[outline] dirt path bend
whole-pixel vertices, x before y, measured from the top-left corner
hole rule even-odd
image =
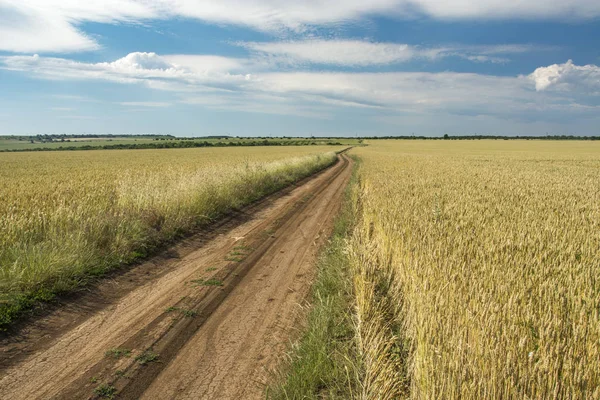
[[[102,284],[97,288],[0,341],[0,399],[81,399],[112,395],[124,399],[243,399],[262,398],[270,369],[274,367],[288,344],[290,332],[298,315],[298,306],[308,294],[317,250],[328,237],[346,185],[351,174],[351,159],[341,154],[337,164],[297,187],[255,206],[242,222],[238,219],[215,230],[212,235],[190,239],[160,256]]]

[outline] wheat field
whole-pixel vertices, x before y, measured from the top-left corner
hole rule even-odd
[[[587,142],[483,141],[371,141],[370,146],[353,150],[362,160],[358,173],[360,183],[352,199],[359,222],[348,244],[354,284],[356,334],[360,351],[361,391],[356,397],[367,399],[600,399],[600,144]]]
[[[0,325],[8,322],[33,301],[52,298],[55,293],[68,290],[78,286],[91,276],[148,254],[152,249],[213,219],[232,209],[246,204],[331,164],[336,159],[331,146],[312,146],[308,147],[273,147],[103,151],[53,153],[49,152],[0,154]]]

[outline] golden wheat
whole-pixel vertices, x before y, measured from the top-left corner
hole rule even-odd
[[[0,306],[20,308],[19,302],[32,295],[43,298],[75,286],[89,274],[101,273],[108,268],[133,259],[146,253],[155,246],[212,219],[226,211],[243,205],[332,163],[336,156],[329,147],[271,147],[157,150],[145,150],[0,154]],[[11,310],[0,314],[0,323],[9,321]]]
[[[355,201],[361,219],[348,246],[355,277],[357,333],[363,360],[363,399],[411,398],[420,399],[549,399],[553,398],[600,399],[600,143],[501,141],[438,142],[378,141],[356,151],[363,161],[359,171],[361,182]]]

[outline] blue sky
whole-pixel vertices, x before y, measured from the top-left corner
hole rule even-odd
[[[397,0],[347,1],[315,0],[293,2],[281,0],[110,0],[81,2],[77,0],[0,0],[0,134],[71,133],[159,133],[189,136],[224,134],[247,136],[313,135],[317,136],[485,134],[522,135],[559,134],[600,135],[600,2],[592,0],[518,2],[502,0]]]

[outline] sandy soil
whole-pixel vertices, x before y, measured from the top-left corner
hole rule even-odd
[[[279,358],[284,354],[300,312],[300,306],[309,292],[318,248],[327,240],[345,187],[351,174],[351,160],[343,154],[336,165],[295,187],[283,191],[228,218],[212,228],[185,241],[149,261],[117,274],[85,292],[78,294],[0,339],[0,399],[78,399],[95,398],[94,390],[101,385],[114,388],[116,399],[251,399],[264,397],[265,385]],[[128,350],[130,354],[119,356],[105,354],[112,349]]]

